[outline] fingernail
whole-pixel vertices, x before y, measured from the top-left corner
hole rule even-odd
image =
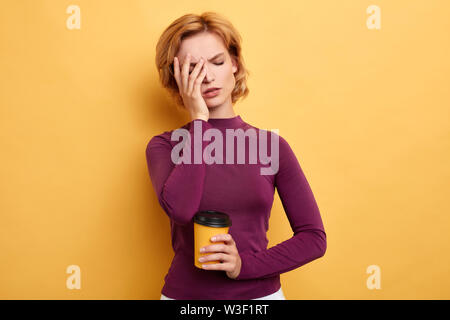
[[[201,247],[200,252],[205,252],[205,250],[206,249],[202,248]]]
[[[212,241],[216,241],[216,237],[212,237],[211,239]]]

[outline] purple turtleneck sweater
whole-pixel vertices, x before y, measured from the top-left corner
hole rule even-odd
[[[318,207],[308,182],[293,151],[285,139],[273,131],[266,131],[266,154],[270,157],[272,146],[271,134],[275,134],[279,141],[278,146],[279,160],[278,169],[267,175],[261,174],[261,168],[269,168],[271,164],[262,163],[259,156],[255,164],[249,160],[249,139],[245,138],[245,148],[246,154],[244,163],[239,163],[237,155],[238,138],[234,137],[234,160],[231,164],[226,159],[226,129],[260,132],[262,130],[247,124],[239,115],[231,118],[195,119],[181,127],[190,133],[191,149],[191,162],[187,163],[173,161],[171,156],[172,148],[182,142],[181,136],[171,141],[172,130],[152,137],[146,148],[146,156],[149,174],[160,205],[170,219],[172,246],[175,253],[161,293],[172,299],[232,299],[243,300],[259,298],[273,293],[281,289],[280,274],[292,270],[323,256],[326,250],[326,235]],[[229,231],[235,241],[242,263],[240,274],[236,279],[229,278],[225,271],[200,269],[194,266],[194,239],[193,216],[200,210],[215,210],[227,213],[233,221]],[[276,188],[293,232],[292,237],[270,248],[266,234],[273,201]],[[221,131],[223,138],[223,163],[206,163],[205,157],[201,157],[201,163],[194,163],[194,148],[200,147],[202,156],[206,148],[216,138],[200,138],[200,144],[196,145],[194,141],[194,125],[196,121],[204,136],[207,129],[214,128]],[[257,133],[258,147],[263,140]],[[177,152],[181,157],[184,152]]]

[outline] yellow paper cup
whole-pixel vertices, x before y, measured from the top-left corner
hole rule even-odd
[[[211,210],[197,212],[194,218],[194,263],[197,268],[202,268],[202,264],[211,264],[220,263],[220,261],[209,261],[201,263],[197,260],[202,256],[213,254],[210,252],[204,253],[200,253],[200,248],[212,244],[221,243],[225,242],[212,242],[211,239],[214,235],[228,233],[229,229],[231,225],[231,220],[229,216],[225,213]]]

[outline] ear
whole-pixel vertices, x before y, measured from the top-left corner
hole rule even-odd
[[[233,56],[231,56],[232,64],[232,72],[235,73],[237,72],[239,68],[238,65],[237,58]]]

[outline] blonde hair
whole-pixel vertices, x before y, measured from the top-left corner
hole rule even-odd
[[[245,67],[241,51],[241,43],[242,39],[239,33],[229,21],[215,12],[205,12],[199,15],[193,14],[187,14],[182,16],[174,21],[164,30],[157,43],[155,61],[159,76],[162,86],[168,90],[171,97],[174,98],[178,106],[184,106],[183,101],[179,93],[179,89],[174,76],[173,67],[173,60],[181,45],[181,41],[185,38],[203,32],[211,32],[220,36],[231,57],[234,57],[238,65],[238,70],[234,73],[235,79],[235,86],[231,94],[232,104],[242,97],[243,99],[248,95],[249,90],[246,84],[247,78],[250,73]]]

